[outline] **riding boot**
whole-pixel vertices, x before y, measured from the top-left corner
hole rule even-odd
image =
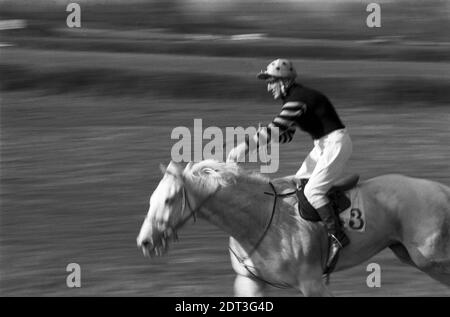
[[[337,262],[339,253],[341,249],[348,245],[350,242],[343,230],[338,216],[335,212],[331,204],[329,203],[317,209],[318,214],[324,223],[329,237],[329,244],[328,257],[325,272],[330,273],[334,268]]]

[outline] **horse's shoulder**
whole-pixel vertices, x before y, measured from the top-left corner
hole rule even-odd
[[[297,185],[295,179],[295,175],[290,175],[286,176],[277,178],[271,180],[272,184],[277,188],[282,189],[280,190],[292,189],[296,189]]]
[[[285,176],[283,177],[275,178],[271,180],[274,184],[279,183],[287,183],[291,182],[294,183],[295,176],[294,174],[292,175]]]

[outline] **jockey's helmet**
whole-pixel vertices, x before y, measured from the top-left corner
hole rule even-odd
[[[257,78],[265,80],[271,77],[279,79],[290,79],[292,80],[296,78],[297,74],[292,62],[286,59],[276,59],[269,64],[266,69],[262,71],[257,74]]]

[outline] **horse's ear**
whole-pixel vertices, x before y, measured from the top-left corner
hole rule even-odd
[[[163,175],[166,173],[166,168],[167,170],[166,166],[164,166],[161,162],[159,166],[159,167]]]
[[[184,170],[185,172],[191,170],[193,165],[195,164],[193,163],[195,162],[191,161],[186,164],[188,165],[186,165]]]
[[[185,181],[186,181],[186,174],[189,174],[190,170],[191,170],[193,165],[195,164],[193,163],[195,162],[191,161],[189,162],[188,162],[183,171],[181,174],[182,180]]]
[[[172,161],[171,161],[167,167],[167,171],[175,175],[181,175],[182,171],[183,171],[182,167],[179,163]]]

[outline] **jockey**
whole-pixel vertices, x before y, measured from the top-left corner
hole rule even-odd
[[[331,187],[339,178],[352,152],[352,143],[349,135],[332,104],[326,96],[319,92],[304,86],[295,81],[297,74],[292,63],[285,59],[277,59],[270,63],[265,70],[258,73],[257,78],[266,81],[268,91],[272,93],[274,98],[282,101],[281,113],[266,127],[260,129],[255,137],[236,147],[229,153],[228,160],[236,161],[244,156],[249,147],[249,142],[256,142],[257,146],[263,137],[266,144],[270,143],[271,129],[275,127],[279,128],[279,143],[286,143],[291,141],[296,130],[298,128],[310,134],[313,140],[314,146],[311,152],[309,153],[295,176],[299,183],[301,179],[309,179],[304,189],[304,194],[308,201],[317,211],[325,225],[330,240],[327,264],[327,268],[334,265],[340,250],[350,242],[340,225],[340,221],[326,195]]]

